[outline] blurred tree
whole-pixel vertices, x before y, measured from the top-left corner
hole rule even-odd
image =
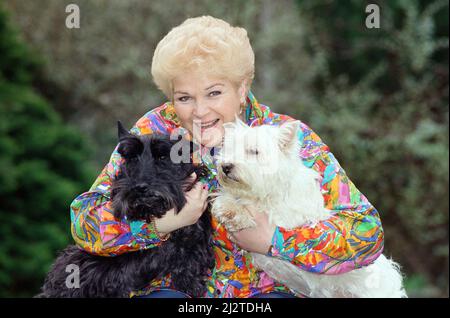
[[[10,297],[31,296],[37,292],[51,263],[56,256],[56,251],[61,249],[71,242],[69,205],[75,196],[88,187],[93,177],[92,171],[84,164],[88,156],[88,149],[83,139],[75,129],[66,126],[48,102],[36,93],[30,84],[39,64],[27,48],[18,38],[18,34],[11,28],[4,9],[0,5],[0,190],[0,297]]]

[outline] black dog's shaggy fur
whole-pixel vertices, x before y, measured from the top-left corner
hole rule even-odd
[[[158,247],[127,253],[113,257],[103,257],[90,254],[75,246],[70,246],[61,252],[47,276],[41,293],[36,297],[129,297],[130,292],[142,289],[152,280],[171,274],[173,288],[195,297],[201,297],[206,292],[205,281],[208,271],[214,267],[214,257],[212,249],[210,214],[207,210],[196,224],[181,228],[171,233],[170,238]],[[153,216],[159,218],[172,208],[179,212],[186,202],[184,191],[189,191],[198,179],[193,182],[188,177],[194,172],[199,176],[204,175],[204,169],[191,163],[173,163],[170,157],[171,148],[178,141],[171,141],[167,136],[153,135],[137,137],[126,131],[119,121],[119,146],[118,151],[125,160],[118,177],[113,181],[111,192],[112,205],[115,217],[121,219],[125,217],[129,220],[148,220]],[[66,288],[66,280],[69,274],[65,270],[70,263],[79,266],[80,288]]]

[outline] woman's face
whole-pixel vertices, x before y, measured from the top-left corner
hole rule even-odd
[[[227,122],[231,122],[235,120],[235,114],[239,115],[240,105],[245,102],[245,85],[238,87],[228,80],[212,76],[197,72],[189,72],[177,77],[173,80],[174,98],[173,103],[178,117],[181,121],[182,126],[188,130],[197,142],[207,147],[212,147],[217,146],[221,143],[224,132],[223,124]]]

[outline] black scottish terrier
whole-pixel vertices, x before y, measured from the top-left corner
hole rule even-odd
[[[193,297],[201,297],[206,292],[205,279],[214,265],[215,258],[212,249],[212,231],[210,219],[209,207],[196,224],[181,228],[171,233],[170,238],[158,247],[126,253],[113,257],[103,257],[90,254],[74,245],[68,247],[61,252],[47,275],[41,293],[36,297],[129,297],[131,291],[143,289],[151,280],[161,278],[170,273],[174,289],[184,292]],[[182,209],[186,201],[184,192],[189,191],[201,176],[205,175],[205,168],[191,163],[173,163],[170,155],[172,146],[179,141],[170,140],[168,136],[152,134],[138,137],[130,133],[118,122],[119,140],[118,151],[125,161],[118,176],[112,183],[111,194],[112,205],[115,217],[119,219],[126,217],[129,221],[138,220],[150,221],[152,217],[160,218],[169,210],[173,208],[178,212]],[[66,269],[69,264],[77,265],[79,269],[79,288],[68,288],[65,283],[68,276]],[[197,179],[192,181],[189,177],[196,171]]]

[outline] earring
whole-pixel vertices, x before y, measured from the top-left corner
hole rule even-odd
[[[244,110],[246,105],[244,104],[246,103],[241,103],[240,105],[240,109],[239,114],[243,114],[242,113]]]

